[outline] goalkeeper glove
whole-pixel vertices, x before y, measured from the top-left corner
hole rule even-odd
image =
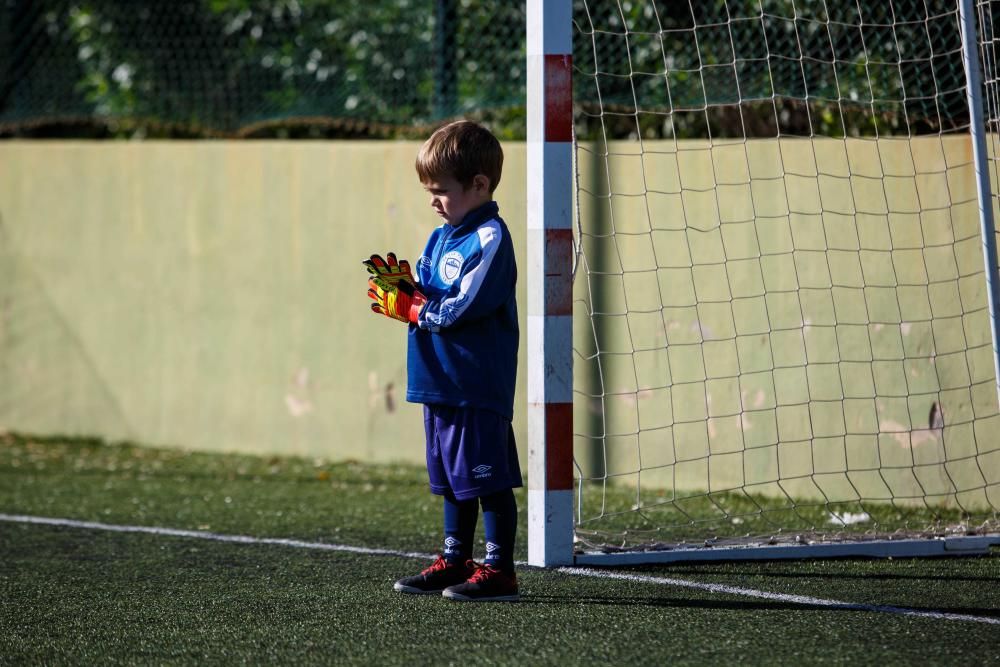
[[[392,252],[388,252],[384,260],[379,254],[373,254],[369,259],[362,262],[370,274],[374,277],[382,280],[389,285],[395,286],[401,281],[405,281],[412,285],[417,284],[411,272],[410,265],[407,260],[397,261],[396,255]]]
[[[369,278],[368,296],[375,301],[371,306],[372,311],[400,321],[406,323],[417,324],[419,314],[426,301],[426,297],[411,284],[405,280],[401,280],[393,285],[379,277]]]

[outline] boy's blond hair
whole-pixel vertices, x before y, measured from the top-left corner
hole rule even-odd
[[[421,182],[425,183],[444,176],[451,176],[466,189],[470,187],[476,174],[484,174],[490,181],[490,195],[495,190],[500,180],[503,161],[503,151],[498,141],[489,130],[475,122],[463,120],[451,123],[435,131],[418,152],[415,167]]]

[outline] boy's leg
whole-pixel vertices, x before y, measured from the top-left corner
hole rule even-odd
[[[514,550],[517,522],[517,510],[516,499],[511,488],[480,498],[483,511],[484,527],[486,543],[486,556],[483,563],[509,573],[514,573]]]
[[[471,500],[475,509],[482,500],[488,545],[487,562],[473,572],[467,581],[447,587],[442,594],[453,600],[511,601],[519,599],[516,580],[513,569],[513,550],[516,527],[516,505],[512,488],[522,484],[512,426],[509,420],[492,411],[473,408],[442,408],[435,411],[437,440],[442,469],[447,476],[447,488],[458,498]]]
[[[519,593],[514,567],[513,555],[516,531],[517,510],[515,498],[512,489],[506,489],[480,498],[483,509],[487,554],[484,562],[466,582],[448,587],[443,592],[444,597],[459,601],[519,601]]]
[[[462,501],[456,499],[452,492],[448,491],[443,495],[444,507],[444,543],[443,556],[450,564],[463,565],[472,558],[474,537],[478,516],[479,507],[476,498]]]

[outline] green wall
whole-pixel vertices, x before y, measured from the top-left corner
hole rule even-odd
[[[421,409],[405,402],[405,326],[370,313],[362,258],[391,250],[415,260],[432,228],[439,224],[413,171],[417,143],[144,142],[140,143],[3,142],[0,153],[0,430],[101,436],[170,446],[369,460],[424,460]],[[497,197],[523,259],[524,195],[524,145],[511,145]],[[522,443],[524,410],[515,423]]]

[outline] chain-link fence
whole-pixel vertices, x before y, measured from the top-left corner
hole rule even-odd
[[[420,124],[477,111],[515,107],[524,105],[524,10],[521,3],[473,3],[466,0],[386,0],[375,2],[314,0],[7,0],[3,5],[0,121],[7,129],[110,122],[142,126],[170,134],[252,134],[276,125],[307,125],[348,134],[377,132],[379,127]]]

